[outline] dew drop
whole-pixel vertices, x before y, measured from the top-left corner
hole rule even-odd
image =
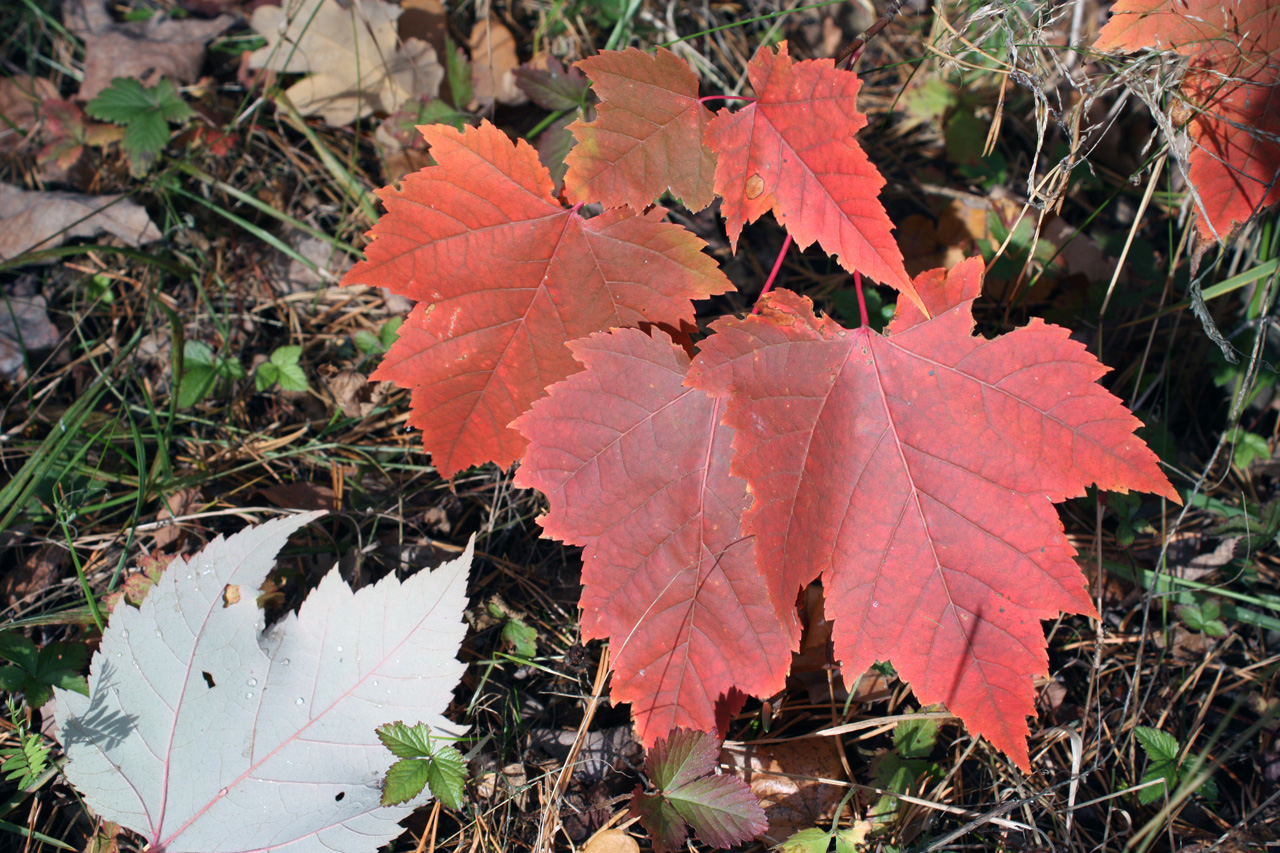
[[[121,629],[121,637],[126,640],[130,639],[129,638],[129,631],[126,629]]]
[[[256,678],[250,678],[247,682],[247,686],[252,687],[256,687],[258,682]]]
[[[375,687],[379,686],[379,682],[377,680],[373,680],[375,681],[372,681],[372,686]]]
[[[290,660],[289,658],[285,658],[281,660],[281,665],[286,666],[290,665]]]
[[[219,797],[225,797],[228,793],[228,789],[224,788],[219,791],[218,794]]]
[[[252,699],[254,694],[251,692],[246,692],[245,697],[247,699]]]
[[[304,700],[301,696],[295,700],[295,704],[299,706],[303,705],[304,704]]]

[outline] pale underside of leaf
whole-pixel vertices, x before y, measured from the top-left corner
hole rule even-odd
[[[311,513],[271,522],[211,544],[189,561],[174,561],[139,608],[117,607],[90,670],[91,697],[59,691],[58,718],[68,758],[67,775],[98,814],[143,834],[155,849],[169,851],[327,850],[369,853],[401,833],[398,823],[412,808],[381,808],[379,783],[392,759],[373,732],[392,717],[418,718],[443,731],[458,731],[441,715],[464,668],[454,657],[466,627],[460,619],[471,552],[433,572],[422,572],[401,583],[393,576],[353,594],[335,571],[328,574],[300,609],[264,633],[255,594],[227,604],[226,587],[258,590],[289,533],[323,513]]]

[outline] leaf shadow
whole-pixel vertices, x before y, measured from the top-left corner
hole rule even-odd
[[[109,663],[105,663],[88,708],[84,714],[68,719],[63,732],[63,743],[66,751],[81,744],[91,745],[105,752],[120,745],[137,726],[137,717],[109,704],[107,698],[115,696],[116,667]]]

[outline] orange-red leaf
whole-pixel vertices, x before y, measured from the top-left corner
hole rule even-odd
[[[814,317],[810,301],[784,290],[771,293],[758,316],[718,321],[689,372],[689,384],[730,400],[726,422],[735,428],[733,473],[746,479],[754,501],[743,528],[756,536],[760,565],[778,573],[774,595],[790,593],[822,575],[837,657],[853,673],[879,660],[891,660],[922,703],[940,702],[1026,769],[1026,716],[1033,713],[1032,677],[1047,672],[1046,642],[1040,622],[1064,612],[1095,613],[1053,503],[1082,494],[1090,482],[1110,491],[1144,490],[1179,500],[1151,452],[1132,434],[1140,422],[1095,381],[1106,369],[1063,329],[1038,321],[990,341],[974,335],[971,305],[980,288],[982,260],[972,258],[945,275],[938,269],[915,279],[933,319],[903,301],[887,336]]]
[[[784,630],[777,610],[793,610],[794,594],[776,609],[757,570],[753,540],[740,533],[739,520],[749,501],[743,481],[728,474],[733,430],[720,424],[725,404],[683,384],[690,359],[665,333],[623,329],[574,342],[570,348],[587,368],[557,385],[515,424],[531,442],[514,481],[517,486],[538,488],[548,497],[550,510],[541,520],[546,535],[583,546],[582,632],[586,638],[610,639],[613,656],[613,699],[631,703],[640,739],[648,746],[676,726],[722,731],[726,716],[741,706],[739,691],[767,696],[782,687],[797,633]]]
[[[783,41],[775,54],[762,46],[747,68],[756,94],[756,102],[731,114],[722,110],[711,122],[705,141],[718,155],[715,189],[724,199],[722,211],[734,250],[743,225],[771,210],[802,249],[816,241],[845,267],[892,286],[918,301],[892,232],[893,226],[878,198],[884,180],[853,137],[867,122],[855,107],[860,81],[854,72],[836,69],[831,59],[792,62]]]
[[[579,142],[565,159],[568,169],[565,180],[566,197],[573,202],[600,202],[609,207],[626,205],[641,211],[668,189],[694,212],[705,208],[714,198],[715,156],[703,146],[703,135],[712,115],[698,100],[698,81],[688,65],[668,50],[660,47],[654,56],[632,47],[624,51],[605,51],[575,64],[587,74],[601,100],[594,122],[576,121],[568,127]]]
[[[565,343],[601,330],[647,321],[675,326],[694,321],[691,301],[732,289],[698,239],[683,228],[658,221],[661,212],[642,217],[616,210],[588,220],[554,202],[551,178],[528,143],[513,144],[500,130],[486,122],[461,132],[440,125],[421,128],[437,164],[406,177],[400,190],[388,187],[379,193],[388,211],[372,229],[367,258],[348,273],[343,283],[382,286],[419,301],[373,378],[412,389],[410,424],[422,429],[424,444],[443,477],[490,460],[505,468],[522,455],[526,440],[508,426],[553,384],[578,369]]]
[[[1181,90],[1195,111],[1188,126],[1193,146],[1189,156],[1189,180],[1197,191],[1202,206],[1197,221],[1203,237],[1223,240],[1260,210],[1280,202],[1280,4],[1266,0],[1118,0],[1094,47],[1101,50],[1171,49],[1191,60]]]

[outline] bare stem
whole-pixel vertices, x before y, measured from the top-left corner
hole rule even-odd
[[[790,247],[792,242],[792,236],[788,233],[785,238],[774,264],[757,300],[752,312],[754,314],[758,314],[760,309],[760,299],[771,290],[782,264],[786,254]]]
[[[705,105],[707,101],[718,100],[736,100],[745,101],[753,104],[757,98],[749,96],[710,95],[698,98],[698,103]]]
[[[861,276],[859,271],[853,271],[855,287],[860,313],[861,327],[865,328],[869,327],[869,316]]]

